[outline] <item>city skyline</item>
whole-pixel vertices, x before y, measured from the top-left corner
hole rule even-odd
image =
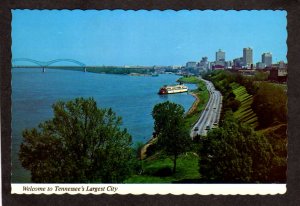
[[[271,52],[273,56],[273,63],[282,60],[286,62],[287,49],[286,40],[287,36],[286,27],[286,11],[185,11],[126,11],[118,10],[110,11],[106,10],[100,11],[55,11],[45,11],[13,10],[12,33],[12,50],[13,58],[30,58],[41,61],[47,61],[60,58],[71,58],[83,62],[88,65],[143,65],[147,66],[156,65],[183,65],[189,61],[200,61],[202,57],[208,57],[209,62],[214,60],[216,52],[219,48],[226,53],[226,60],[232,60],[243,56],[242,49],[248,47],[253,48],[253,63],[260,62],[262,53]]]
[[[236,57],[233,59],[226,59],[226,55],[227,55],[225,51],[221,49],[218,49],[215,53],[215,58],[214,60],[210,60],[206,57],[208,56],[203,56],[201,60],[197,61],[190,61],[186,63],[186,67],[189,68],[195,67],[202,68],[210,68],[212,66],[217,66],[226,68],[230,68],[233,66],[248,68],[252,67],[263,68],[271,66],[273,64],[288,63],[281,60],[277,61],[277,59],[274,63],[272,52],[268,51],[269,52],[263,52],[261,55],[261,60],[257,62],[253,61],[253,48],[247,47],[242,49],[242,54],[240,57]],[[211,66],[207,66],[206,63],[211,63]],[[194,67],[192,64],[190,63],[194,63]]]

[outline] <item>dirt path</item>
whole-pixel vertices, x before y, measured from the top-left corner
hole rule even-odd
[[[155,142],[157,138],[150,137],[152,138],[145,144],[141,150],[141,159],[145,159],[147,155],[146,154],[147,148]]]
[[[187,111],[187,115],[192,113],[196,110],[198,105],[200,101],[199,97],[194,93],[192,92],[188,93],[190,94],[196,98],[196,99],[193,104],[190,108],[188,112]]]

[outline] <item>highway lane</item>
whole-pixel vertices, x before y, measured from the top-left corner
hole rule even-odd
[[[210,96],[205,108],[200,115],[199,119],[193,127],[191,131],[190,135],[192,138],[198,135],[206,136],[208,131],[213,128],[217,127],[219,122],[221,110],[222,108],[222,96],[220,92],[216,90],[213,84],[209,81],[202,79],[205,83],[207,88]]]

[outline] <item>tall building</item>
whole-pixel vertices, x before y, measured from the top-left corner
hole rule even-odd
[[[263,53],[262,56],[262,63],[263,63],[268,67],[272,65],[272,55],[269,51],[268,53]]]
[[[243,51],[243,60],[244,66],[250,67],[251,65],[252,63],[253,65],[253,51],[252,49],[248,47],[249,48],[244,48]]]
[[[216,52],[216,62],[223,61],[225,61],[225,52],[220,49]]]
[[[199,63],[199,68],[203,70],[205,70],[209,69],[209,65],[208,58],[206,57],[202,57],[201,61]]]

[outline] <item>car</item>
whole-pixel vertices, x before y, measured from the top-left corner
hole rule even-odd
[[[208,124],[205,129],[206,130],[210,130],[210,126]]]
[[[213,123],[212,128],[213,129],[217,128],[218,126],[218,124],[217,123]]]
[[[195,127],[194,131],[198,131],[200,129],[197,127]]]

